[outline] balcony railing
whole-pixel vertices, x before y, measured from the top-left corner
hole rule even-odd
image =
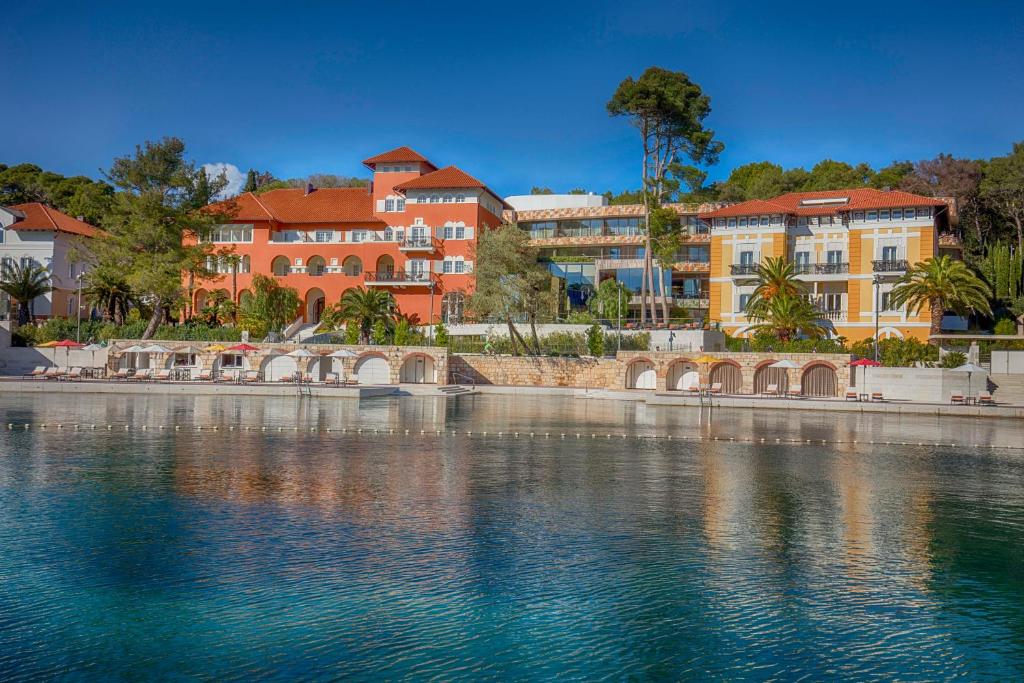
[[[437,247],[437,242],[436,238],[430,237],[408,237],[400,243],[399,249],[402,251],[432,251]]]
[[[873,272],[904,272],[909,269],[909,264],[907,260],[876,260],[872,262],[873,266]]]
[[[368,285],[377,285],[384,286],[393,285],[397,286],[416,285],[429,285],[433,280],[433,274],[429,272],[384,271],[378,272],[368,271],[364,273],[364,282]]]
[[[732,264],[730,267],[730,271],[732,275],[754,275],[757,271],[757,264],[750,263],[748,264]]]
[[[845,274],[849,272],[849,263],[798,263],[794,265],[794,274],[799,275],[822,275]]]
[[[817,313],[819,319],[835,322],[841,322],[846,320],[847,312],[842,310],[818,310]]]

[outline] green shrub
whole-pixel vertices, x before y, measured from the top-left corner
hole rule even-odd
[[[382,345],[387,343],[387,329],[383,320],[377,320],[374,324],[371,333],[371,340],[373,344]]]
[[[344,335],[346,344],[350,345],[354,345],[359,343],[360,332],[358,323],[354,320],[349,320],[345,326]]]
[[[605,352],[605,336],[602,328],[599,325],[595,324],[588,329],[587,336],[587,345],[590,355],[597,357],[603,356]]]
[[[1005,318],[996,322],[993,332],[997,335],[1015,335],[1017,331],[1016,323],[1013,319]]]
[[[966,364],[967,358],[964,353],[956,351],[952,351],[945,354],[942,358],[939,364],[939,367],[947,369],[955,368]]]
[[[394,345],[403,346],[408,345],[410,340],[411,332],[410,326],[408,320],[402,318],[396,325],[394,330],[393,341]]]
[[[910,367],[919,362],[926,363],[935,363],[938,359],[938,348],[911,337],[906,339],[892,338],[881,340],[879,344],[879,360],[885,367]],[[869,358],[874,358],[874,343],[871,338],[852,344],[851,352],[857,355]]]
[[[571,311],[566,318],[566,324],[583,324],[590,325],[595,323],[596,319],[594,315],[587,311]]]
[[[440,346],[449,346],[449,337],[448,332],[443,322],[439,322],[434,326],[433,335],[433,344]]]

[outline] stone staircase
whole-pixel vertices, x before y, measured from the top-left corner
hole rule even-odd
[[[1024,405],[1024,374],[992,374],[988,377],[990,385],[996,385],[992,392],[993,398],[997,403],[1006,404]]]
[[[440,393],[446,396],[459,396],[476,393],[476,389],[473,387],[469,387],[462,385],[446,385],[438,388]]]

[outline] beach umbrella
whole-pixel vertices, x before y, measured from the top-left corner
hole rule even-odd
[[[706,371],[710,364],[715,362],[719,360],[717,357],[713,357],[705,353],[697,358],[692,360],[692,362],[699,364],[704,367],[705,371]],[[708,387],[710,385],[710,376],[707,376]],[[706,376],[708,374],[705,372]]]
[[[348,358],[357,357],[358,354],[348,349],[340,349],[328,355],[333,358]],[[341,368],[340,381],[343,382],[347,380],[344,365],[342,362]]]
[[[786,378],[787,390],[788,388],[789,378],[788,373],[790,369],[798,369],[802,366],[790,360],[786,359],[784,360],[778,361],[768,366],[769,368],[778,369],[783,369]]]
[[[973,373],[984,373],[987,375],[988,371],[984,368],[976,364],[970,362],[952,369],[952,371],[959,372],[964,372],[968,373],[968,395],[972,395],[972,389]]]
[[[89,351],[91,356],[91,363],[92,367],[95,367],[95,352],[106,348],[104,345],[96,343],[92,343],[82,348],[83,351]]]
[[[51,341],[39,344],[38,345],[37,343],[36,348],[52,348],[56,346],[58,342],[54,341]]]
[[[159,344],[154,343],[143,348],[142,352],[147,354],[147,356],[152,355],[165,355],[173,352],[172,349]]]
[[[227,348],[226,350],[233,351],[239,351],[243,353],[254,351],[259,351],[259,348],[249,344],[245,343],[241,343]]]
[[[223,344],[213,344],[208,346],[203,349],[204,352],[213,353],[219,353],[228,349]]]
[[[136,344],[121,350],[121,355],[128,354],[137,354],[144,351],[144,347],[143,346]],[[136,362],[132,362],[130,366],[135,368]],[[134,357],[132,360],[135,361]]]
[[[62,340],[52,344],[52,348],[66,348],[66,365],[70,364],[69,363],[70,348],[80,348],[84,345],[78,342],[70,340]]]
[[[319,357],[319,354],[314,353],[304,348],[298,348],[291,351],[285,355],[289,357],[303,359],[307,359],[315,357]],[[302,372],[300,369],[300,373]]]
[[[861,367],[862,381],[861,388],[866,390],[866,368],[871,367],[880,367],[882,364],[872,359],[866,358],[861,358],[849,363],[850,367]]]

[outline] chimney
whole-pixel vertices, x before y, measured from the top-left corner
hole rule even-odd
[[[84,217],[83,215],[79,215],[75,217],[77,218],[76,219],[81,222],[84,222]]]
[[[314,186],[312,182],[307,182],[306,188],[305,191],[304,196],[308,196],[314,192],[316,188]]]

